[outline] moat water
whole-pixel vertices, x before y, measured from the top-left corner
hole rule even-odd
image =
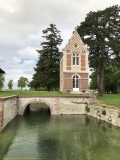
[[[18,116],[14,118],[0,134],[0,159],[9,160],[120,160],[120,129],[105,122],[83,115],[61,115],[55,116],[51,115],[47,112],[39,112],[32,111],[22,116]]]

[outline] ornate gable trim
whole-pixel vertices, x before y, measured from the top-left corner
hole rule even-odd
[[[68,42],[68,43],[64,49],[64,51],[68,52],[66,53],[70,53],[73,52],[71,53],[75,52],[84,53],[88,52],[88,51],[80,37],[77,31],[78,30],[75,30],[71,38]]]

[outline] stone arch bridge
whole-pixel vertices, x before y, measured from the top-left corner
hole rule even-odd
[[[16,115],[23,115],[27,106],[31,103],[45,103],[49,108],[52,116],[54,113],[55,115],[60,114],[85,114],[85,104],[86,102],[89,103],[93,102],[94,97],[90,96],[70,96],[66,97],[62,96],[61,97],[55,96],[57,97],[43,96],[44,97],[40,96],[12,96],[8,97],[0,98],[0,130],[4,128]]]

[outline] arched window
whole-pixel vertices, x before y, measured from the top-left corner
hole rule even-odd
[[[79,79],[77,75],[76,74],[73,78],[73,88],[79,88]]]

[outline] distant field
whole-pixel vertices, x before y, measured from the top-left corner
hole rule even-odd
[[[80,96],[80,94],[74,95],[76,94],[72,95],[74,94],[65,94],[58,91],[50,91],[52,92],[44,91],[23,91],[19,90],[15,91],[11,90],[12,91],[0,91],[0,97],[13,96],[11,95],[25,96],[30,96],[28,95],[33,96]]]
[[[113,106],[119,107],[120,109],[120,94],[104,94],[104,96],[102,97],[98,97],[97,93],[96,95],[97,99],[101,101],[106,104]]]

